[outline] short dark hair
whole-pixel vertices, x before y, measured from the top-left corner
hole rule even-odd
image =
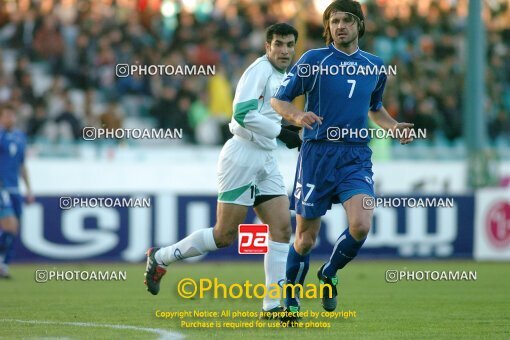
[[[266,42],[270,44],[271,44],[274,35],[282,35],[280,36],[294,35],[295,39],[295,42],[297,42],[298,36],[298,31],[292,26],[286,23],[277,23],[268,27],[266,31]]]
[[[336,12],[348,12],[353,14],[357,17],[358,21],[359,37],[360,39],[364,34],[365,29],[364,20],[364,16],[361,7],[360,3],[354,0],[335,0],[327,7],[323,14],[323,24],[324,28],[323,33],[327,45],[333,42],[333,39],[329,27],[329,20],[332,14]]]

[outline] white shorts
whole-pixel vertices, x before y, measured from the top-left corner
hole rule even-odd
[[[236,136],[227,141],[221,151],[218,163],[218,202],[230,203],[247,206],[253,206],[256,197],[263,195],[287,195],[287,193],[282,176],[279,170],[276,158],[271,150],[264,150],[251,142]]]

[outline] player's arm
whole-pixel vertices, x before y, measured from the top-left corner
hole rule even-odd
[[[307,112],[304,112],[295,107],[291,102],[297,97],[312,89],[315,75],[308,74],[306,75],[299,73],[299,68],[303,65],[310,65],[312,62],[310,53],[306,52],[292,68],[276,93],[271,100],[271,105],[275,111],[291,124],[309,129],[313,129],[312,125],[316,122],[321,125],[323,119],[311,111]]]
[[[245,72],[241,78],[237,87],[236,94],[234,101],[234,118],[242,127],[262,136],[272,139],[277,137],[281,131],[281,126],[258,112],[259,99],[263,94],[267,82],[272,73],[271,68],[261,63],[261,64]]]
[[[415,125],[410,123],[403,123],[405,122],[400,123],[393,119],[386,109],[381,105],[379,109],[374,111],[370,109],[368,113],[370,119],[380,127],[386,130],[397,130],[406,131],[401,135],[405,136],[408,135],[409,131]],[[413,138],[409,137],[410,138],[401,138],[400,141],[401,144],[407,144],[413,141]]]
[[[405,138],[400,138],[400,144],[407,144],[413,141],[413,138],[407,137],[405,136],[409,136],[410,130],[414,125],[409,123],[400,123],[393,119],[391,116],[383,106],[382,103],[382,98],[387,78],[385,74],[381,74],[378,79],[378,82],[375,89],[371,95],[369,111],[368,114],[370,119],[375,123],[382,128],[386,130],[399,130],[403,131],[402,135]]]
[[[296,108],[292,103],[272,97],[271,101],[271,105],[275,111],[288,121],[297,126],[304,127],[309,129],[313,129],[312,125],[316,122],[321,125],[322,121],[322,117],[317,116],[316,114],[310,111],[304,112]]]
[[[28,203],[32,203],[35,201],[32,191],[28,174],[28,172],[25,165],[23,164],[20,169],[20,174],[26,186],[27,190],[26,199]]]
[[[33,195],[32,192],[31,184],[29,178],[28,171],[25,165],[25,156],[23,153],[22,163],[20,167],[20,175],[25,184],[27,190],[26,199],[27,203],[33,203],[35,200]]]

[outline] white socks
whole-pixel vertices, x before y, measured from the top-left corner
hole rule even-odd
[[[156,261],[164,267],[172,263],[183,259],[201,255],[218,249],[214,240],[213,232],[213,228],[207,228],[198,230],[175,244],[158,250],[155,255]],[[286,263],[289,250],[289,244],[276,242],[268,240],[268,251],[264,257],[264,265],[266,281],[265,283],[268,292],[276,286],[273,285],[283,285],[285,281],[286,269]],[[263,309],[267,311],[276,307],[280,306],[280,299],[275,299],[269,298],[268,294],[263,301]]]
[[[214,240],[213,232],[213,228],[204,228],[196,231],[175,244],[158,250],[155,255],[156,262],[165,266],[176,261],[205,254],[210,251],[213,251],[218,249]]]
[[[282,285],[285,283],[286,267],[287,258],[289,250],[289,243],[281,243],[268,240],[268,251],[264,257],[264,265],[266,281],[266,288],[268,292],[274,288],[274,284],[278,285]],[[276,307],[280,306],[280,299],[275,299],[269,298],[269,294],[267,294],[263,301],[263,309],[267,311]]]

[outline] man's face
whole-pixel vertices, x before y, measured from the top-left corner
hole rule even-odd
[[[335,45],[343,46],[347,46],[351,44],[358,36],[358,18],[352,14],[347,12],[333,12],[329,19],[329,28]]]
[[[295,38],[293,34],[284,36],[278,35],[273,35],[273,38],[270,44],[266,42],[266,52],[269,59],[275,67],[281,70],[286,70],[289,66],[295,54]]]
[[[7,129],[11,129],[15,126],[16,122],[16,118],[15,114],[12,110],[8,108],[4,108],[0,113],[0,126],[1,126]]]

